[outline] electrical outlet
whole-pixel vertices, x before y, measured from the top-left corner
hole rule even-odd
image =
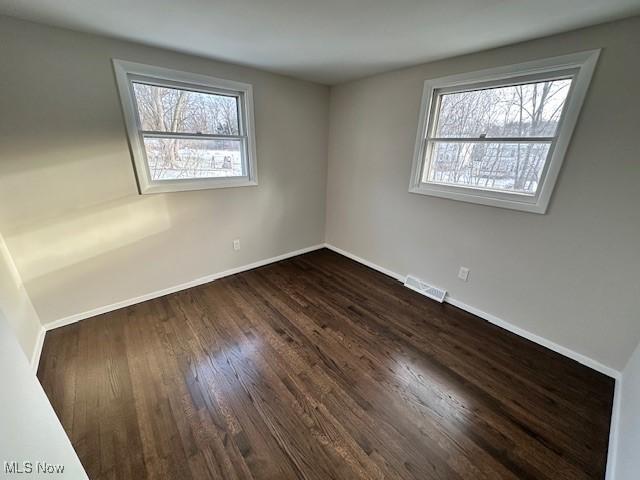
[[[469,279],[468,278],[470,270],[471,269],[461,266],[458,273],[458,278],[465,282]]]
[[[240,249],[240,241],[239,239],[235,239],[234,241],[233,239],[233,248],[235,251],[239,251]]]

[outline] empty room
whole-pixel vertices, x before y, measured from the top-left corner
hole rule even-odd
[[[0,479],[183,480],[640,480],[640,0],[327,0],[181,0],[0,0]]]

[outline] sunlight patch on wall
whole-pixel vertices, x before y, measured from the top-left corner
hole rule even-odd
[[[64,218],[25,227],[7,236],[6,240],[22,278],[25,282],[127,245],[169,229],[171,223],[164,196],[147,196],[145,197],[133,197],[126,200],[84,209],[78,213],[67,215]]]
[[[0,250],[1,264],[5,267],[8,272],[11,279],[15,285],[17,290],[23,289],[23,282],[20,274],[12,257],[5,241],[4,237],[0,233]]]

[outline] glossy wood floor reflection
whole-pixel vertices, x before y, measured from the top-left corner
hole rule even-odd
[[[409,290],[396,281],[330,251],[320,250],[48,332],[38,376],[91,479],[467,479],[603,479],[614,383],[609,378],[448,305],[440,305]]]

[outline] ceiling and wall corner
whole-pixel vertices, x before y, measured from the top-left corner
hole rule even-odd
[[[515,43],[617,19],[640,13],[640,0],[421,0],[327,0],[321,1],[305,0],[240,0],[230,1],[112,0],[108,2],[96,0],[67,0],[63,2],[47,0],[1,0],[0,13],[29,20],[146,44],[223,61],[238,62],[254,67],[326,84],[335,84],[394,69]]]

